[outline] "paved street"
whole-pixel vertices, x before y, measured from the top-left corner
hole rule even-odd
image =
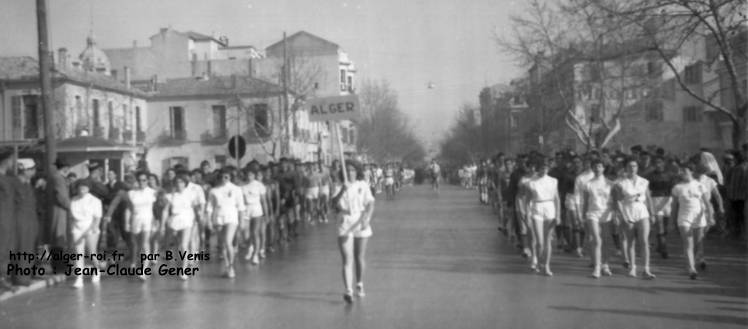
[[[156,278],[144,284],[134,279],[103,278],[100,288],[89,285],[77,291],[63,285],[12,298],[0,304],[0,324],[4,328],[386,328],[744,328],[748,323],[748,292],[746,284],[746,257],[737,246],[728,242],[709,241],[710,268],[699,281],[687,280],[682,258],[677,251],[668,261],[654,260],[656,281],[626,278],[620,265],[615,265],[613,278],[590,279],[586,261],[561,253],[556,254],[553,278],[531,274],[525,262],[499,234],[489,208],[478,206],[476,192],[446,186],[439,197],[422,185],[406,189],[395,202],[378,201],[374,224],[375,234],[370,243],[367,296],[347,307],[341,298],[343,290],[339,272],[340,262],[333,225],[309,227],[301,238],[286,250],[275,254],[259,268],[242,263],[234,280],[221,279],[216,260],[201,265],[199,276],[186,283],[174,278]]]

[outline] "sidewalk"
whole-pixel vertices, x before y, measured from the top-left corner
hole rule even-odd
[[[0,294],[0,303],[10,298],[48,287],[50,287],[63,282],[66,280],[66,276],[64,274],[48,275],[43,279],[34,279],[29,286],[20,286],[15,292],[7,291]]]

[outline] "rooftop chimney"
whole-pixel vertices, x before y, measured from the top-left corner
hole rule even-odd
[[[126,66],[124,68],[124,83],[127,89],[130,89],[131,87],[131,76],[130,68]]]
[[[58,64],[60,68],[66,68],[67,66],[67,49],[64,47],[62,47],[58,49]]]

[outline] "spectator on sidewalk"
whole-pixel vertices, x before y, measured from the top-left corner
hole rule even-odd
[[[746,218],[745,214],[746,202],[748,195],[748,161],[743,153],[735,152],[734,156],[737,164],[729,169],[725,177],[725,184],[726,198],[728,202],[730,213],[728,224],[728,228],[734,237],[742,237],[744,233],[745,222]]]
[[[35,163],[33,159],[19,159],[18,164],[18,175],[13,181],[15,185],[16,206],[15,211],[16,243],[14,247],[16,251],[32,253],[35,252],[39,223],[37,215],[37,204],[34,190],[31,184],[31,178],[35,175],[36,169]],[[16,276],[13,279],[13,284],[27,286],[32,282],[30,276]],[[19,266],[25,266],[21,261],[17,261]]]
[[[12,152],[4,149],[0,149],[0,270],[0,289],[7,290],[15,290],[11,284],[5,270],[10,262],[9,253],[14,248],[16,234],[14,226],[15,222],[13,218],[15,214],[14,185],[11,179],[7,174],[10,170],[13,156]]]

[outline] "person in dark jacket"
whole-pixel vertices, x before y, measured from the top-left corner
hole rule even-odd
[[[31,178],[36,174],[36,166],[33,159],[18,159],[18,165],[19,175],[14,177],[16,206],[15,208],[16,234],[15,251],[32,253],[35,252],[39,223],[37,208],[38,207],[34,190],[31,184]],[[19,285],[28,286],[31,282],[30,276],[15,276],[13,279],[14,284]],[[25,266],[22,262],[17,260],[18,266]]]
[[[66,178],[70,169],[70,165],[65,160],[58,158],[55,162],[56,171],[50,173],[50,177],[47,185],[48,191],[48,202],[53,204],[50,220],[50,228],[52,251],[56,253],[68,248],[68,216],[70,209],[70,190]],[[65,264],[55,264],[60,267],[64,268]]]
[[[0,289],[13,291],[15,289],[9,281],[6,270],[10,261],[10,253],[15,247],[15,239],[16,235],[15,228],[15,195],[14,186],[11,177],[7,176],[10,170],[13,159],[13,154],[10,150],[0,149],[0,270]]]

